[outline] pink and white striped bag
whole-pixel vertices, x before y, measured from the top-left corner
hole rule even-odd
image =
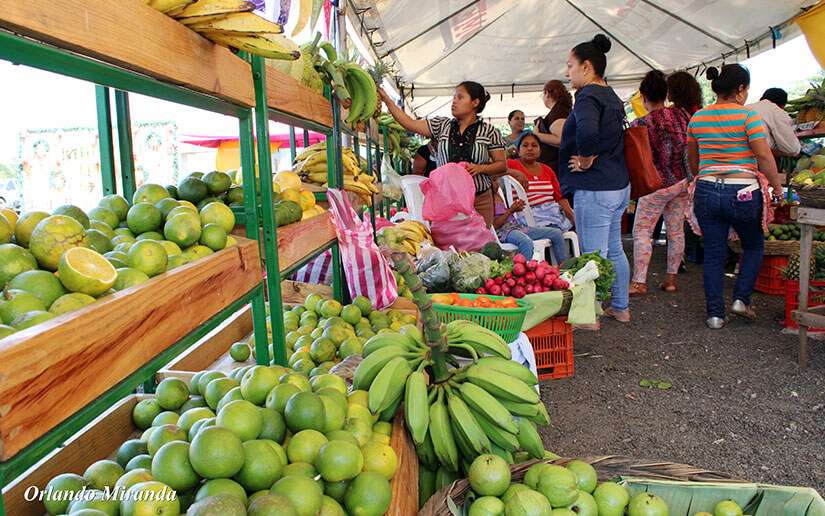
[[[327,250],[298,270],[293,276],[294,281],[311,284],[328,285],[332,284],[332,254],[330,250]]]
[[[372,225],[368,216],[360,219],[353,209],[345,192],[331,189],[327,193],[329,204],[336,230],[341,257],[349,291],[352,297],[363,295],[371,300],[376,309],[383,309],[392,305],[398,297],[397,285],[387,258],[383,255],[374,241]]]

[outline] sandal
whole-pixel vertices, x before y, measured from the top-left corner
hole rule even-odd
[[[631,319],[630,311],[629,309],[623,310],[619,310],[609,307],[604,310],[604,314],[609,317],[613,318],[619,322],[624,323],[629,323]]]
[[[667,274],[665,281],[661,283],[660,288],[665,291],[671,293],[676,292],[678,289],[676,281],[676,274]]]
[[[645,283],[635,282],[631,282],[629,286],[628,291],[629,296],[639,296],[647,294],[647,286]]]

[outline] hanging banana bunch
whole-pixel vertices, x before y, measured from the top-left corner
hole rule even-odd
[[[265,19],[253,13],[254,4],[246,0],[145,0],[147,5],[173,18],[217,44],[233,48],[271,59],[282,60],[297,60],[300,56],[300,52],[293,50],[294,44],[282,35],[284,26]]]

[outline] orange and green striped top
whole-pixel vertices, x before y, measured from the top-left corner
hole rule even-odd
[[[758,171],[756,158],[749,144],[756,140],[766,138],[766,131],[761,117],[757,112],[737,104],[714,104],[698,111],[694,114],[688,126],[687,141],[698,143],[699,155],[699,175],[721,170],[732,172],[732,168],[739,167],[744,170]]]

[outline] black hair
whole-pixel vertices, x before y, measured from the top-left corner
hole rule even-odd
[[[678,71],[673,73],[667,78],[668,98],[676,107],[684,109],[692,114],[703,107],[703,96],[700,84],[693,75],[684,71]]]
[[[523,111],[517,109],[512,111],[508,114],[507,120],[508,118],[508,122],[512,120],[512,119],[516,114],[517,113],[521,112],[523,115]]]
[[[780,88],[770,88],[765,91],[760,100],[768,100],[780,107],[784,108],[788,101],[788,95],[786,91]]]
[[[611,41],[603,34],[598,34],[590,41],[581,43],[575,46],[571,51],[581,63],[589,61],[593,67],[594,71],[599,77],[603,77],[606,69],[606,54],[611,48]]]
[[[529,137],[534,139],[540,147],[541,142],[537,135],[530,131],[526,131],[519,137],[516,143],[517,149],[520,149],[525,139]]]
[[[467,92],[472,100],[478,100],[479,103],[475,110],[476,114],[481,114],[490,98],[490,95],[486,91],[482,85],[473,81],[463,81],[456,87],[463,87]]]
[[[652,70],[646,74],[641,83],[639,89],[640,93],[650,102],[663,102],[666,100],[668,92],[668,85],[664,73],[658,70]]]
[[[750,84],[750,74],[748,70],[738,63],[724,65],[719,71],[716,67],[709,67],[706,73],[706,78],[711,81],[712,90],[719,96],[724,97],[729,97],[737,93],[740,87],[748,87]]]

